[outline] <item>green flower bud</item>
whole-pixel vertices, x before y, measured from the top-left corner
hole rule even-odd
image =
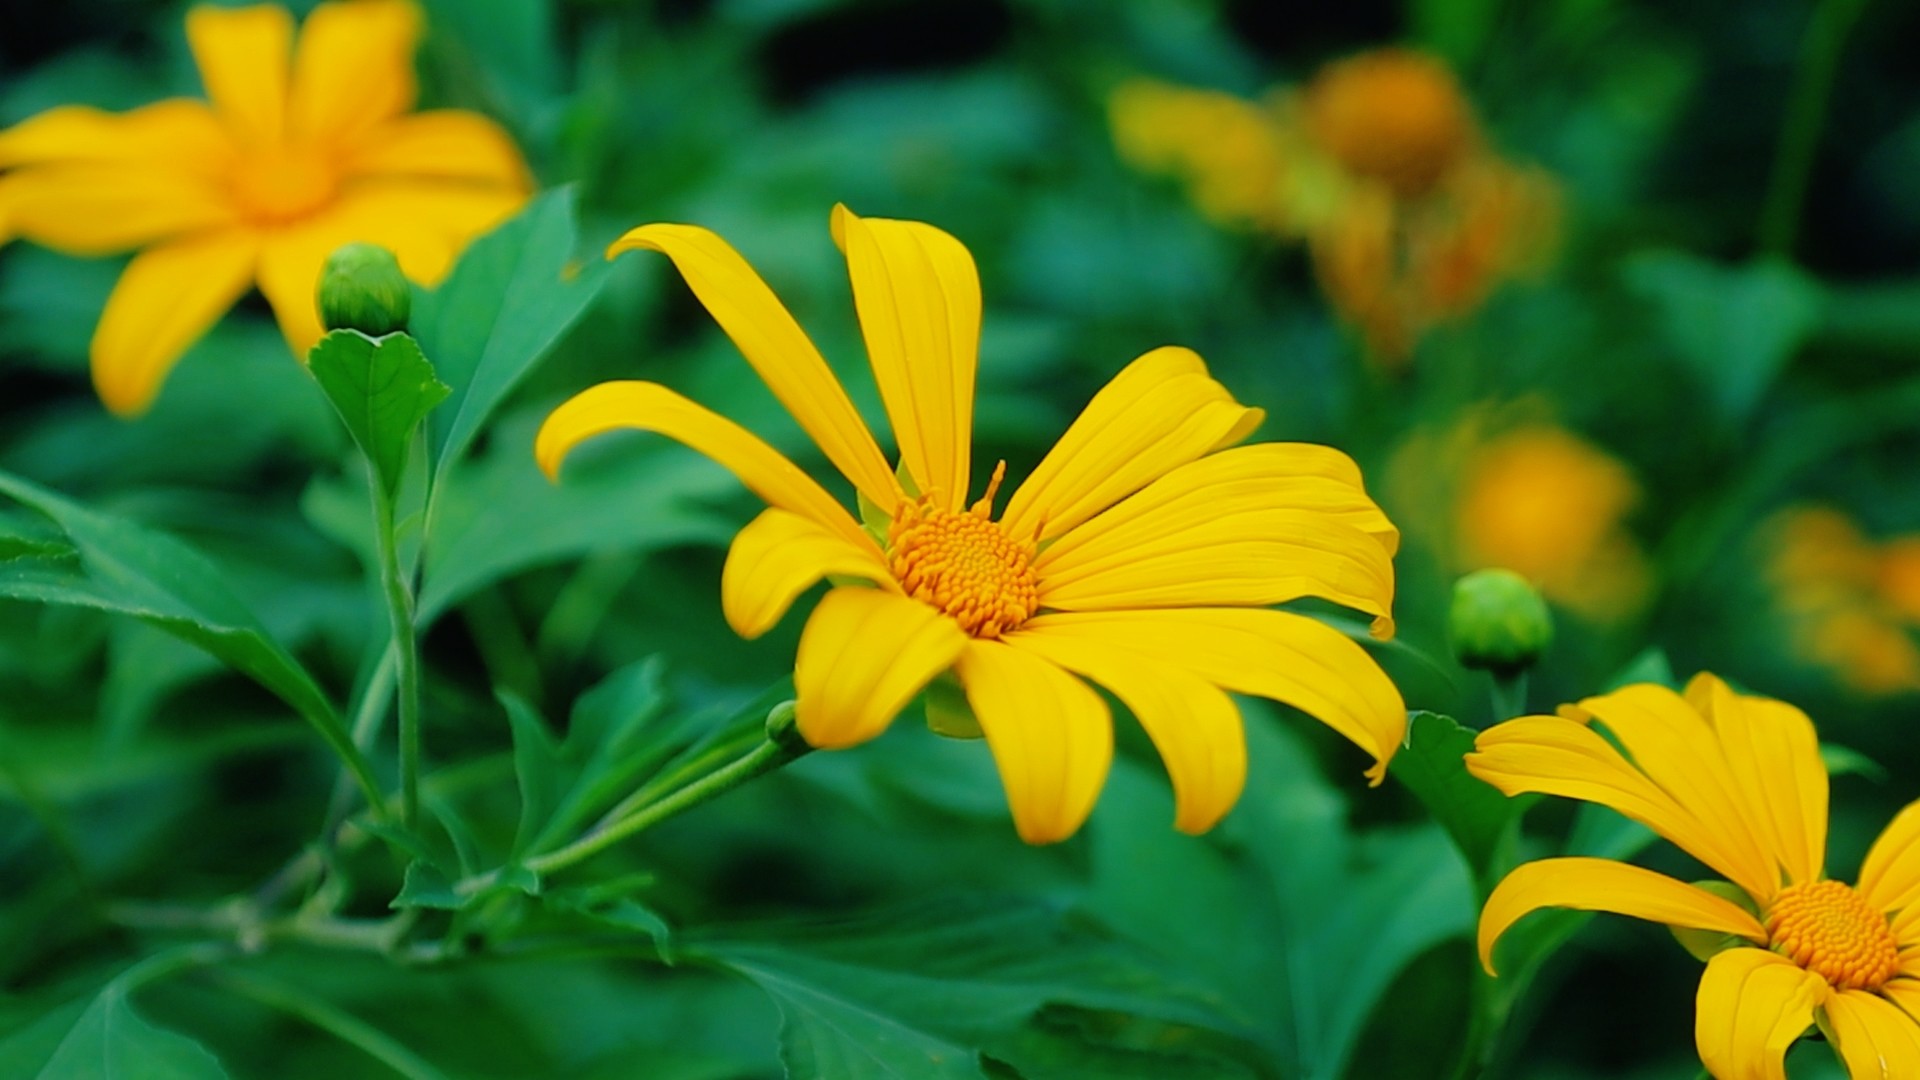
[[[411,289],[393,254],[384,248],[368,243],[350,243],[335,250],[324,266],[318,285],[318,307],[326,330],[353,329],[374,338],[405,329],[410,315]]]
[[[1466,667],[1487,670],[1501,676],[1512,676],[1531,666],[1552,642],[1553,618],[1543,598],[1527,580],[1511,570],[1492,568],[1472,572],[1455,582],[1449,616],[1449,633],[1457,659]]]

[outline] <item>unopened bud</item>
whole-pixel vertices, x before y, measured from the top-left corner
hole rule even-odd
[[[318,304],[323,325],[327,330],[353,329],[374,338],[405,329],[410,315],[411,288],[392,253],[377,245],[352,242],[335,250],[324,266],[318,285]]]
[[[1531,666],[1553,641],[1552,615],[1540,593],[1522,576],[1510,570],[1494,568],[1472,572],[1455,582],[1449,616],[1449,633],[1457,659],[1466,667],[1487,670],[1502,676],[1511,676]]]

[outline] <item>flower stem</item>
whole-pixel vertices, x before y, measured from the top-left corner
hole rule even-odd
[[[1814,12],[1803,38],[1794,86],[1770,178],[1758,231],[1759,249],[1766,255],[1790,257],[1834,79],[1847,37],[1867,5],[1868,0],[1823,0]]]
[[[420,660],[414,621],[414,601],[410,583],[400,564],[394,518],[393,497],[385,491],[369,463],[376,518],[376,535],[382,587],[391,626],[391,651],[398,674],[399,751],[402,821],[408,829],[416,827],[419,815],[420,727]]]
[[[1491,695],[1495,722],[1501,722],[1525,714],[1528,681],[1527,673],[1524,669],[1509,675],[1493,673]]]

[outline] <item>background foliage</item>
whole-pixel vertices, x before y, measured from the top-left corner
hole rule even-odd
[[[439,479],[422,564],[430,837],[351,833],[328,877],[367,927],[395,904],[420,912],[409,940],[327,940],[321,924],[252,922],[290,857],[307,860],[339,781],[315,729],[342,739],[385,646],[363,476],[345,431],[254,300],[194,349],[146,417],[114,420],[86,388],[86,341],[119,266],[14,244],[0,252],[0,471],[0,639],[0,1076],[592,1076],[605,1078],[1427,1076],[1465,1051],[1482,994],[1502,994],[1511,1022],[1491,1052],[1507,1075],[1690,1077],[1694,962],[1654,927],[1541,915],[1498,989],[1475,982],[1468,938],[1489,869],[1519,850],[1638,851],[1645,837],[1598,815],[1518,806],[1463,785],[1457,754],[1492,717],[1487,682],[1446,658],[1446,546],[1417,523],[1450,514],[1405,448],[1490,409],[1551,418],[1624,463],[1641,492],[1625,527],[1654,568],[1649,602],[1606,622],[1568,611],[1528,699],[1540,711],[1623,681],[1708,670],[1801,705],[1863,765],[1835,778],[1834,871],[1845,873],[1920,775],[1908,693],[1866,695],[1811,660],[1768,583],[1767,522],[1806,500],[1838,507],[1874,539],[1920,531],[1920,278],[1919,9],[1893,0],[1867,5],[1846,43],[1798,208],[1777,167],[1816,8],[1800,0],[1673,5],[1583,0],[1303,4],[1178,0],[871,3],[846,0],[431,0],[421,67],[429,101],[487,110],[515,132],[549,193],[470,252],[447,284],[415,305],[414,331],[452,395],[427,425]],[[1359,755],[1301,717],[1248,706],[1253,779],[1239,808],[1206,839],[1174,834],[1166,782],[1142,734],[1124,721],[1116,773],[1083,835],[1047,850],[1018,844],[985,749],[932,736],[911,721],[857,753],[817,754],[549,882],[498,874],[477,891],[454,888],[635,784],[758,727],[789,668],[799,619],[750,645],[727,631],[716,601],[722,545],[752,510],[722,470],[654,439],[606,439],[553,487],[531,465],[532,430],[554,402],[600,378],[655,378],[800,452],[800,437],[660,259],[598,260],[609,239],[642,221],[698,221],[733,240],[793,308],[871,416],[878,414],[827,209],[937,222],[973,249],[986,296],[977,441],[1021,476],[1112,371],[1155,344],[1190,344],[1241,399],[1269,410],[1263,437],[1327,442],[1353,453],[1410,542],[1398,562],[1400,639],[1378,652],[1420,717],[1387,785],[1364,789]],[[1405,373],[1382,372],[1327,310],[1301,251],[1211,226],[1170,183],[1132,173],[1112,151],[1104,94],[1138,73],[1253,95],[1357,48],[1418,43],[1453,62],[1497,144],[1560,178],[1567,214],[1557,267],[1424,340]],[[194,88],[175,3],[96,0],[8,12],[0,42],[0,123],[69,101],[121,108]],[[1823,1076],[1816,1046],[1794,1075]]]

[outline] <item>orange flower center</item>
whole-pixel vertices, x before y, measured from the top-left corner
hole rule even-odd
[[[996,470],[986,495],[965,513],[935,508],[929,495],[905,504],[889,526],[889,566],[906,594],[944,612],[974,637],[993,638],[1026,622],[1038,609],[1038,580],[1031,566],[1036,544],[1016,539],[991,519],[991,503],[1004,472],[1004,462]]]
[[[305,218],[332,202],[338,193],[340,182],[338,171],[326,155],[309,146],[268,146],[254,149],[243,154],[236,164],[232,177],[232,192],[245,214],[258,223],[278,224]]]
[[[1305,97],[1307,129],[1314,141],[1351,172],[1383,182],[1401,197],[1416,197],[1428,192],[1472,147],[1476,137],[1475,119],[1451,72],[1439,60],[1410,50],[1380,49],[1328,65],[1309,84]]]
[[[1773,950],[1823,978],[1836,989],[1878,989],[1895,975],[1899,965],[1899,947],[1886,916],[1873,908],[1853,889],[1840,881],[1822,880],[1792,885],[1780,893],[1768,911],[1765,924]]]

